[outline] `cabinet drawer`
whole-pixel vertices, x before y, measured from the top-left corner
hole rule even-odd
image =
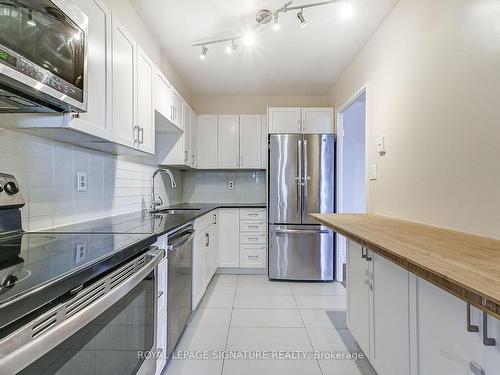
[[[258,220],[265,220],[266,218],[266,209],[262,208],[263,209],[240,209],[240,218],[241,220],[248,219],[253,220],[251,219]]]
[[[267,239],[267,235],[266,232],[258,232],[254,233],[252,232],[243,232],[241,233],[240,234],[240,243],[243,244],[265,244]]]
[[[202,231],[212,224],[215,224],[217,220],[217,212],[218,211],[214,210],[201,217],[196,219],[194,223],[194,230],[198,233]]]
[[[241,220],[240,223],[240,230],[242,231],[246,231],[259,232],[266,231],[267,222],[263,220],[262,221],[256,220]]]
[[[265,268],[266,264],[266,246],[260,245],[262,246],[242,245],[240,248],[240,268]]]

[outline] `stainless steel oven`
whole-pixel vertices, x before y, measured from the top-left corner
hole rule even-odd
[[[137,257],[100,278],[76,290],[62,301],[55,302],[45,312],[37,314],[18,327],[14,327],[0,342],[0,373],[5,374],[118,374],[122,375],[135,374],[154,374],[156,369],[156,329],[158,288],[157,283],[157,266],[165,254],[164,250],[152,248]]]
[[[0,112],[50,112],[85,111],[87,104],[87,43],[88,17],[69,0],[1,0],[0,5]]]

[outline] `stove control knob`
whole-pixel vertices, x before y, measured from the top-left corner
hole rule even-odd
[[[19,189],[16,183],[12,181],[8,181],[4,186],[4,189],[7,194],[9,195],[13,195],[18,193],[19,191]]]

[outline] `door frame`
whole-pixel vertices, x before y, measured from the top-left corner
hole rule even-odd
[[[344,130],[343,123],[343,114],[355,101],[361,94],[365,93],[365,212],[370,212],[369,205],[368,173],[369,155],[369,119],[371,96],[370,83],[366,82],[336,111],[337,137],[336,160],[337,175],[336,176],[336,213],[343,213],[343,186],[341,182],[343,179],[343,134]],[[345,277],[339,257],[339,250],[343,248],[347,253],[347,242],[345,237],[338,235],[336,237],[336,271],[335,273],[337,281],[342,283]]]

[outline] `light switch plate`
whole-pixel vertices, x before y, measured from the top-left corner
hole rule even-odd
[[[85,172],[78,172],[77,175],[77,191],[83,192],[88,190],[88,174]]]
[[[377,180],[377,164],[371,164],[369,167],[369,179],[372,180]]]
[[[229,181],[228,182],[228,189],[233,190],[235,187],[235,182],[231,180]]]

